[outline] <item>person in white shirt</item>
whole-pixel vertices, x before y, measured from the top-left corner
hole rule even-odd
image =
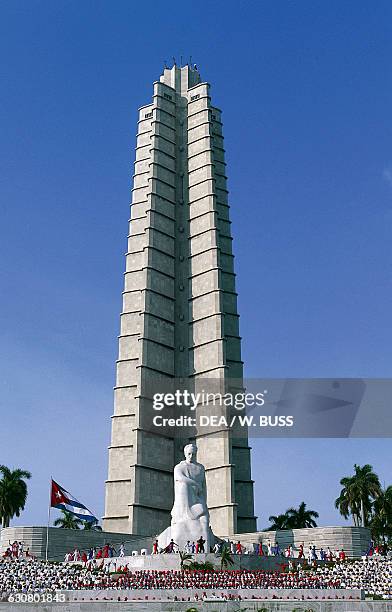
[[[188,554],[192,554],[192,545],[190,541],[188,540],[185,546],[185,552]]]

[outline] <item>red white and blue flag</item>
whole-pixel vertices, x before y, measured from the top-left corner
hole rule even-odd
[[[51,484],[51,507],[66,511],[73,514],[82,520],[90,522],[98,522],[98,520],[87,507],[77,500],[67,491],[52,479]]]

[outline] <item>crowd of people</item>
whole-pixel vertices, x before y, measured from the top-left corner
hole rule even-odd
[[[232,589],[279,589],[283,588],[294,589],[316,589],[339,588],[339,580],[334,578],[326,578],[322,576],[305,573],[285,573],[256,570],[224,570],[220,571],[186,570],[167,570],[163,571],[151,570],[142,570],[131,572],[126,572],[117,580],[121,588],[138,589]]]
[[[15,540],[14,542],[9,541],[9,546],[5,551],[3,556],[6,558],[18,559],[25,558],[30,558],[30,552],[28,547],[25,548],[24,542]]]
[[[67,590],[118,589],[145,590],[160,589],[192,590],[270,589],[363,589],[366,594],[392,599],[392,559],[383,557],[365,557],[361,560],[322,565],[314,569],[305,570],[299,566],[293,571],[286,571],[238,570],[206,571],[200,570],[169,570],[165,571],[151,570],[131,571],[127,566],[117,567],[115,573],[111,573],[110,564],[98,564],[92,561],[86,564],[49,563],[30,557],[4,556],[0,560],[0,593],[21,592],[49,592]]]
[[[283,557],[289,559],[305,559],[310,563],[320,560],[332,562],[337,560],[342,561],[346,560],[346,552],[342,549],[334,551],[329,548],[331,547],[316,549],[315,545],[310,545],[306,551],[303,542],[297,549],[290,545],[282,549],[278,542],[272,543],[269,540],[266,545],[261,542],[250,546],[243,545],[240,540],[236,542],[228,540],[226,541],[217,541],[211,549],[212,553],[219,554],[225,545],[232,555],[244,555],[272,556]],[[184,548],[184,552],[191,554],[206,553],[203,538],[201,538],[195,542],[188,541]],[[166,548],[159,548],[158,540],[155,540],[152,550],[152,554],[167,553],[174,553],[179,551],[178,545],[172,540]]]
[[[234,554],[240,554],[252,552],[261,556],[279,556],[290,559],[296,558],[301,559],[306,559],[310,563],[318,560],[331,562],[336,560],[343,561],[347,558],[344,549],[334,551],[329,548],[331,547],[316,549],[315,545],[310,544],[306,551],[305,548],[304,543],[300,544],[297,550],[291,544],[282,549],[280,545],[276,542],[273,544],[268,540],[266,547],[261,543],[255,544],[253,552],[244,550],[239,541],[236,545],[230,541],[231,553]]]
[[[252,549],[243,545],[240,541],[235,542],[229,540],[216,542],[210,551],[219,555],[225,545],[232,555],[250,554],[262,556],[275,556],[290,559],[305,559],[310,563],[320,560],[330,562],[346,560],[346,553],[344,549],[334,551],[329,547],[317,549],[315,545],[309,545],[306,551],[303,542],[297,549],[290,545],[282,549],[279,544],[268,541],[267,546],[261,543],[253,544]],[[101,547],[92,547],[86,550],[80,550],[76,547],[65,555],[64,561],[68,562],[75,561],[87,562],[92,560],[116,557],[123,557],[127,555],[125,542],[121,542],[117,550],[112,544],[108,543]],[[205,553],[205,541],[202,537],[195,542],[188,541],[184,548],[184,552],[191,554]],[[179,547],[172,539],[166,548],[159,548],[158,539],[154,541],[151,552],[152,554],[175,553],[179,552]],[[10,543],[10,547],[7,551],[7,555],[17,557],[24,554],[29,555],[28,549],[24,551],[22,542]],[[386,554],[382,546],[375,546],[371,543],[367,552],[367,556]],[[148,550],[144,550],[142,554],[147,554]]]
[[[85,563],[92,561],[116,557],[125,557],[125,543],[120,544],[117,551],[111,543],[107,543],[101,547],[92,547],[87,550],[81,550],[76,547],[65,555],[64,560],[66,562],[70,562],[75,561]]]
[[[34,558],[27,559],[3,557],[0,561],[0,593],[5,594],[19,592],[25,593],[34,592],[50,592],[63,590],[103,588],[101,586],[105,574],[105,570],[95,570],[77,565],[46,563],[42,560]]]
[[[227,548],[231,555],[253,555],[279,557],[287,559],[300,559],[305,560],[310,564],[316,565],[317,561],[333,562],[346,560],[346,553],[343,548],[335,551],[329,547],[317,549],[315,545],[311,544],[306,549],[303,543],[296,548],[290,545],[282,549],[278,543],[272,544],[269,540],[266,545],[259,543],[245,546],[239,541],[235,542],[228,540],[216,542],[209,552],[220,554],[223,547]],[[116,549],[112,544],[108,543],[101,547],[92,547],[86,550],[80,550],[76,548],[66,554],[64,558],[65,562],[80,561],[85,563],[90,561],[115,557],[123,557],[128,555],[132,552],[128,549],[128,542],[121,542]],[[160,548],[157,538],[152,545],[151,554],[178,553],[181,549],[172,539],[165,548]],[[205,541],[202,537],[198,540],[186,543],[183,551],[191,555],[207,552],[205,548]],[[379,554],[383,552],[381,547],[369,547],[366,555]],[[142,549],[141,554],[148,554],[148,549]]]
[[[363,589],[367,595],[384,597],[392,599],[392,559],[376,555],[374,556],[364,556],[362,560],[358,560],[347,563],[336,563],[331,566],[329,565],[319,566],[317,569],[317,575],[321,576],[323,580],[338,580],[342,588]]]

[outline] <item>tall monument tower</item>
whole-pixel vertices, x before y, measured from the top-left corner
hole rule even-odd
[[[189,442],[148,429],[145,422],[149,380],[154,376],[159,378],[200,381],[215,379],[228,389],[231,379],[242,380],[242,364],[230,225],[221,118],[221,111],[211,104],[209,83],[202,82],[196,66],[165,68],[160,80],[154,83],[153,102],[139,109],[136,155],[119,342],[114,410],[106,492],[104,530],[155,536],[170,524],[170,513],[173,503],[173,467],[182,457],[182,445]],[[256,531],[256,525],[247,434],[236,437],[232,431],[205,434],[199,432],[195,435],[199,459],[206,467],[208,500],[212,530],[218,535]]]

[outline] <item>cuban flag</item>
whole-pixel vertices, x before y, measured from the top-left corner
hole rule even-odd
[[[52,507],[72,513],[80,519],[89,522],[98,522],[98,520],[87,507],[77,500],[67,491],[52,479],[51,484],[51,507]]]

